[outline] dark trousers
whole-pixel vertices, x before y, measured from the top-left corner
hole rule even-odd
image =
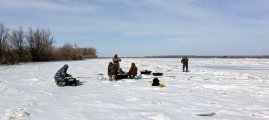
[[[66,86],[68,82],[68,80],[67,79],[61,80],[63,79],[59,80],[55,83],[59,86]]]
[[[136,75],[129,75],[130,80],[131,79],[134,79]]]
[[[68,78],[70,79],[65,78],[63,81],[62,79],[57,81],[56,84],[59,86],[75,86],[79,85],[79,81],[74,78]]]
[[[188,69],[188,64],[183,64],[183,73],[185,70],[185,68],[187,73]]]

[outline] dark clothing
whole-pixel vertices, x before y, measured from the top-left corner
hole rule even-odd
[[[68,68],[68,65],[67,64],[65,65],[57,71],[57,72],[54,77],[55,81],[56,82],[60,81],[64,81],[66,77],[69,77],[70,75],[66,73]]]
[[[111,61],[108,66],[108,72],[109,80],[113,80],[113,75],[115,79],[116,75],[117,77],[118,71],[117,73],[118,69],[118,66],[117,65],[112,63]]]
[[[184,71],[188,72],[188,64],[183,64],[183,73]]]
[[[128,75],[129,73],[129,78],[132,79],[137,75],[137,67],[134,65],[133,64],[129,70]]]
[[[187,57],[183,57],[181,61],[181,62],[183,65],[183,72],[186,71],[187,73],[188,69],[188,61],[189,61]]]
[[[115,56],[114,56],[112,60],[114,65],[115,64],[116,64],[120,62],[121,60],[119,57]]]
[[[117,68],[117,72],[120,73],[121,72],[120,68],[121,70],[120,65],[119,63],[113,63],[113,67]]]
[[[118,74],[118,66],[114,64],[110,67],[111,71],[110,70],[111,74],[112,74],[115,75],[113,74]]]
[[[159,86],[161,84],[159,83],[152,83],[152,86]]]
[[[113,64],[112,61],[108,66],[108,72],[109,80],[111,80],[115,79],[117,76],[118,72],[118,68],[117,64]],[[114,78],[113,77],[114,75]]]
[[[117,72],[120,73],[121,72],[120,69],[120,64],[118,63],[122,60],[116,55],[115,55],[112,60],[114,65],[117,69]]]
[[[75,80],[77,79],[70,76],[72,75],[67,74],[68,65],[67,64],[65,65],[57,71],[57,72],[54,77],[55,81],[58,86],[77,86],[79,84],[79,80]]]
[[[113,63],[111,61],[108,66],[108,75],[112,75],[113,67]]]
[[[189,61],[187,57],[183,57],[181,61],[182,64],[188,64],[188,60]]]
[[[159,86],[160,84],[158,78],[154,78],[153,81],[152,86]]]

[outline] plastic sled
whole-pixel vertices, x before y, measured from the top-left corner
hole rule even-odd
[[[151,74],[152,71],[144,70],[145,71],[140,71],[142,75],[143,74],[147,75]]]
[[[160,72],[156,73],[153,73],[153,76],[162,76],[164,74],[162,73],[158,73]]]

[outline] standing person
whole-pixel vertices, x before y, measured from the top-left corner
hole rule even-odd
[[[128,73],[130,79],[134,79],[134,78],[137,74],[137,66],[136,68],[135,63],[132,63]]]
[[[115,54],[112,60],[114,65],[115,65],[116,68],[117,66],[117,72],[120,73],[121,71],[119,62],[122,60],[117,56],[119,55]]]
[[[187,72],[188,72],[188,61],[189,61],[187,57],[185,56],[184,55],[181,61],[182,65],[183,63],[183,73],[184,71]],[[185,70],[186,67],[186,71]]]

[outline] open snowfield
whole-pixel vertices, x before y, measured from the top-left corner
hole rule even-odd
[[[139,70],[151,70],[154,72],[163,72],[165,76],[158,78],[168,87],[162,88],[151,86],[152,76],[142,75],[142,79],[132,80],[127,79],[113,82],[107,80],[107,67],[111,59],[94,59],[79,61],[70,61],[50,62],[28,63],[10,66],[4,65],[0,65],[0,119],[3,120],[97,120],[103,119],[114,120],[269,120],[269,59],[190,59],[189,67],[190,71],[189,73],[182,72],[182,66],[179,59],[140,59],[122,58],[121,67],[124,71],[128,71],[132,62],[135,62]],[[55,83],[53,78],[56,71],[65,64],[69,64],[69,68],[67,72],[71,74],[75,77],[80,77],[81,85],[76,87],[58,87]],[[100,80],[96,78],[99,73],[104,73],[104,79]]]

